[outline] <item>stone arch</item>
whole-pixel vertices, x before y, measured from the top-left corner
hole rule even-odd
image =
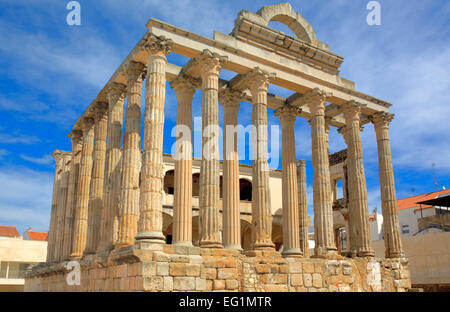
[[[194,173],[192,176],[193,181],[192,182],[192,196],[198,197],[199,195],[199,189],[200,177],[200,173]]]
[[[279,252],[281,248],[283,243],[283,229],[281,224],[274,222],[273,221],[272,228],[272,241],[275,245],[275,249]]]
[[[172,169],[173,170],[169,170],[165,173],[164,180],[164,190],[165,194],[172,195],[174,194],[174,170]]]
[[[167,244],[171,244],[172,240],[172,235],[173,221],[173,217],[169,214],[165,212],[162,213],[163,219],[163,225],[162,227],[163,233],[166,238],[166,242]]]
[[[283,243],[283,219],[282,221],[283,215],[282,208],[281,208],[277,210],[276,211],[274,215],[273,213],[272,224],[272,241],[275,245],[276,251],[280,251],[281,248]]]
[[[308,43],[311,43],[316,40],[316,36],[314,32],[311,24],[300,14],[294,11],[289,3],[281,3],[283,4],[271,5],[265,6],[259,10],[256,14],[262,17],[265,22],[266,27],[270,21],[275,21],[283,23],[293,31],[297,37],[299,39]]]

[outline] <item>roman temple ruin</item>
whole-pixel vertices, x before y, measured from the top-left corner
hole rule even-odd
[[[407,291],[411,286],[407,260],[402,250],[397,213],[396,196],[389,138],[389,126],[393,116],[389,111],[391,104],[357,91],[353,82],[338,76],[344,58],[330,51],[329,45],[318,40],[312,26],[287,3],[265,6],[255,13],[243,10],[237,15],[233,31],[228,35],[216,31],[210,39],[155,19],[149,19],[146,32],[97,96],[75,123],[69,135],[72,145],[71,152],[56,150],[53,155],[56,162],[47,261],[32,268],[26,275],[25,291],[217,291]],[[361,145],[361,129],[366,123],[373,123],[377,140],[386,258],[375,258],[370,239],[368,200]],[[211,146],[210,152],[193,159],[192,136],[188,134],[178,141],[178,157],[163,154],[165,117],[164,110],[167,105],[176,110],[176,126],[192,132],[193,114],[193,96],[198,89],[202,91],[202,147]],[[213,131],[219,124],[219,104],[223,109],[223,125],[236,127],[240,106],[251,105],[253,154],[252,166],[239,164],[236,132],[223,131],[223,162],[219,156],[219,136]],[[309,121],[312,145],[314,228],[314,247],[309,251],[305,161],[297,160],[294,123]],[[274,170],[268,168],[268,108],[280,119],[282,134],[282,169]],[[346,143],[345,168],[332,169],[345,161],[329,156],[328,135],[330,127],[337,127]],[[333,214],[337,211],[343,212],[347,236],[345,252],[338,242]],[[286,98],[268,93],[269,84],[292,90],[292,95]],[[173,52],[189,59],[183,67],[169,63],[166,57]],[[296,38],[268,26],[272,20],[289,26]],[[339,203],[336,193],[336,182],[345,178],[345,198]],[[167,81],[176,94],[176,103],[165,100]],[[73,274],[74,262],[79,264],[79,283],[67,281]],[[219,78],[223,69],[236,74],[229,82]],[[141,107],[141,97],[145,82],[145,98]],[[144,133],[141,139],[141,119]]]

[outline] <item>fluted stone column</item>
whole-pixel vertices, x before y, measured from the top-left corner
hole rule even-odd
[[[77,259],[81,258],[85,249],[86,245],[88,214],[90,184],[92,169],[92,155],[93,151],[94,129],[93,125],[95,121],[91,118],[85,118],[82,125],[83,129],[83,141],[80,165],[80,170],[77,194],[77,206],[75,211],[74,230],[74,238],[71,256],[72,259]]]
[[[346,231],[346,239],[347,237],[346,246],[348,251],[352,257],[356,257],[358,248],[357,247],[357,228],[356,224],[357,212],[358,208],[354,206],[354,204],[349,202],[349,197],[344,194],[346,201],[348,209],[348,217]],[[348,147],[350,143],[348,132],[348,127],[344,126],[340,128],[339,127],[338,131],[343,137]],[[346,174],[347,178],[345,180],[348,184],[348,169],[347,172],[344,171],[344,175]],[[345,193],[345,186],[343,190]],[[346,154],[348,155],[348,149]],[[350,189],[348,192],[350,193]]]
[[[398,215],[398,210],[396,197],[396,193],[392,161],[391,149],[389,139],[389,125],[395,115],[380,112],[372,115],[370,118],[375,128],[376,133],[378,150],[379,170],[380,187],[382,206],[382,210],[384,226],[384,231],[385,253],[386,258],[399,258],[404,256],[400,234]]]
[[[145,65],[141,63],[131,62],[127,68],[127,94],[128,98],[126,112],[125,131],[122,172],[122,194],[120,199],[118,225],[118,239],[116,243],[116,248],[133,245],[136,238],[139,215],[139,185],[141,152],[141,104],[142,84],[145,77]]]
[[[55,261],[60,262],[63,258],[64,233],[65,214],[67,198],[68,186],[69,174],[70,166],[71,154],[66,152],[61,152],[62,164],[62,168],[60,180],[58,184],[59,188],[57,202],[58,204],[55,237],[55,242],[54,257]]]
[[[48,263],[54,262],[54,254],[56,237],[57,217],[58,203],[59,183],[61,176],[63,161],[62,157],[60,157],[60,150],[56,150],[52,153],[55,163],[55,170],[54,179],[52,200],[51,215],[49,230],[48,238],[47,259]]]
[[[363,158],[360,133],[361,131],[360,120],[361,104],[351,101],[343,106],[344,117],[346,122],[346,133],[348,144],[348,148],[347,159],[348,163],[349,205],[350,214],[354,213],[353,225],[355,228],[355,232],[357,255],[361,257],[374,256],[374,252],[371,246],[367,191],[365,176],[364,171]]]
[[[138,233],[136,237],[137,248],[145,248],[150,244],[164,244],[165,238],[162,232],[162,203],[163,181],[163,142],[164,110],[166,87],[166,76],[165,78],[167,60],[165,56],[171,52],[172,41],[167,40],[163,37],[157,37],[151,34],[146,40],[144,47],[148,53],[145,112],[144,119],[144,151],[141,172],[140,199],[139,205],[140,209],[140,214],[138,226]]]
[[[177,117],[176,146],[174,178],[174,194],[173,217],[173,233],[172,240],[173,244],[180,245],[192,246],[192,105],[193,97],[196,91],[196,82],[187,77],[179,76],[177,79],[171,82],[171,87],[175,90],[177,97]]]
[[[88,230],[85,254],[94,254],[96,253],[100,238],[100,223],[103,198],[103,191],[105,167],[106,148],[107,126],[108,115],[107,113],[108,103],[102,102],[98,102],[95,107],[94,142],[93,163],[91,180],[88,219]]]
[[[106,148],[106,154],[103,192],[102,211],[100,224],[101,230],[101,237],[98,249],[100,253],[108,252],[112,249],[116,239],[115,226],[117,220],[120,195],[121,175],[122,140],[123,132],[123,112],[124,98],[126,90],[126,86],[118,83],[112,83],[108,88],[107,92],[108,96],[108,124]]]
[[[306,169],[306,164],[305,160],[297,160],[297,172],[298,194],[298,200],[299,222],[299,227],[300,247],[303,253],[303,257],[308,258],[309,256],[309,245],[308,232],[309,222],[307,210],[307,192]]]
[[[77,130],[73,130],[69,135],[71,139],[72,146],[72,150],[71,165],[68,183],[68,189],[66,206],[64,231],[63,240],[64,240],[62,254],[62,260],[69,260],[72,249],[73,233],[75,213],[77,202],[77,195],[79,172],[81,155],[82,147],[82,132]]]
[[[299,219],[298,202],[298,193],[296,160],[295,155],[295,137],[294,126],[296,119],[297,110],[293,107],[285,105],[275,111],[275,115],[280,119],[282,130],[282,200],[283,222],[283,256],[288,257],[302,257],[302,251],[300,247]]]
[[[332,205],[328,150],[328,137],[326,132],[325,115],[325,108],[326,100],[330,95],[318,89],[314,89],[304,95],[304,100],[309,106],[311,113],[311,127],[312,149],[313,179],[314,217],[315,249],[315,257],[325,257],[328,255],[336,253],[336,247],[334,239]]]
[[[219,219],[219,203],[220,195],[219,172],[219,131],[218,108],[218,87],[219,75],[221,68],[226,61],[226,59],[205,49],[197,60],[200,65],[200,70],[202,81],[202,135],[202,156],[200,173],[199,198],[201,221],[201,231],[200,246],[204,248],[222,248]]]
[[[253,131],[252,136],[253,152],[252,175],[252,222],[254,231],[253,234],[253,247],[255,250],[262,249],[274,250],[274,245],[272,241],[272,217],[270,197],[269,182],[268,149],[268,134],[267,111],[267,92],[269,85],[269,73],[256,68],[246,75],[252,95],[252,103],[253,101],[252,115]]]
[[[224,127],[223,138],[223,242],[225,249],[242,250],[241,245],[240,210],[239,166],[237,131],[236,132],[238,114],[240,103],[240,99],[241,93],[228,89],[219,95],[223,107],[224,117],[223,123]]]

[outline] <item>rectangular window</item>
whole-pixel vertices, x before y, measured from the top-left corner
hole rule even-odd
[[[5,261],[1,262],[0,263],[0,278],[7,278],[7,270],[8,262],[3,262]]]
[[[409,225],[402,225],[401,228],[402,234],[407,234],[411,233],[409,231]]]
[[[11,262],[9,263],[9,267],[8,278],[11,279],[19,279],[20,277],[20,263],[16,262]]]
[[[13,262],[1,262],[0,265],[0,278],[17,279],[22,279],[27,269],[27,268],[31,265],[27,263]]]

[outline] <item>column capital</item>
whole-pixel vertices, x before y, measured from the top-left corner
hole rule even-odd
[[[165,56],[169,54],[171,52],[173,45],[173,40],[169,39],[164,36],[157,36],[151,33],[147,33],[144,37],[140,44],[141,47],[149,53],[149,55],[157,54],[161,54]]]
[[[78,130],[72,130],[68,135],[68,137],[70,137],[73,144],[78,142],[81,141],[82,135],[82,131]]]
[[[243,94],[242,92],[228,88],[226,88],[219,93],[219,100],[221,103],[224,109],[231,108],[235,108],[235,109],[239,108],[240,104]]]
[[[72,158],[72,157],[71,153],[65,152],[65,154],[64,152],[62,156],[63,160],[63,164],[66,165],[66,170],[70,169],[69,168],[67,165],[67,164]]]
[[[129,63],[125,65],[125,71],[127,82],[127,83],[132,82],[139,81],[143,81],[146,75],[146,65],[140,62],[130,61]]]
[[[83,129],[83,134],[85,131],[89,131],[91,129],[95,122],[94,118],[89,117],[85,117],[84,119],[83,117],[82,124],[81,122]]]
[[[319,111],[323,116],[325,112],[325,106],[327,99],[331,97],[332,93],[324,91],[324,90],[317,88],[315,88],[305,93],[300,100],[299,104],[302,106],[303,105],[309,105],[311,112],[311,114],[315,115],[319,115]]]
[[[361,111],[361,109],[367,105],[360,103],[353,100],[350,101],[341,106],[343,111],[344,118],[345,118],[347,122],[348,120],[357,119],[359,122]]]
[[[390,122],[394,119],[395,115],[387,112],[377,112],[369,116],[369,120],[374,124],[375,128],[388,127],[389,127]]]
[[[297,160],[296,161],[296,165],[297,167],[306,166],[306,160],[304,159],[299,159]]]
[[[55,162],[59,168],[60,170],[62,163],[65,152],[60,150],[56,150],[50,155],[54,158]]]
[[[179,75],[176,79],[171,82],[170,83],[171,88],[176,92],[177,96],[179,95],[184,96],[192,96],[196,93],[196,89],[200,87],[200,83],[195,79],[191,77],[184,75]]]
[[[98,101],[94,106],[94,116],[95,122],[102,119],[105,115],[108,110],[108,103],[104,101]]]
[[[223,66],[228,61],[228,57],[219,55],[218,53],[214,53],[207,49],[205,49],[200,55],[196,57],[195,61],[199,64],[200,75],[204,80],[205,75],[212,74],[219,75],[220,71]]]
[[[114,102],[119,100],[123,100],[125,99],[126,87],[124,84],[113,82],[107,88],[107,92],[109,97],[110,103],[111,101]]]
[[[294,124],[296,120],[298,110],[299,109],[294,107],[287,104],[283,106],[274,111],[274,115],[279,118],[282,125],[285,124]]]
[[[245,80],[250,89],[252,95],[258,91],[262,91],[267,92],[269,85],[270,80],[274,79],[277,75],[274,73],[270,73],[258,67],[255,67],[255,68],[251,70],[246,74],[245,75]]]

